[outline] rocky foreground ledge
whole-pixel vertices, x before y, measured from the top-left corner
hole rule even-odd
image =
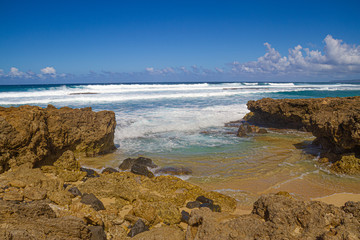
[[[331,168],[337,172],[355,174],[360,173],[360,159],[356,157],[360,155],[360,97],[346,97],[342,98],[327,98],[305,99],[276,99],[266,98],[256,101],[250,101],[246,104],[251,112],[245,116],[245,120],[251,123],[268,127],[281,128],[286,128],[310,131],[316,137],[315,144],[321,145],[323,151],[321,156],[328,158],[331,162],[335,162]]]

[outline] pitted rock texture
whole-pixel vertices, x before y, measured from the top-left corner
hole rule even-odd
[[[335,206],[313,201],[310,202],[298,201],[285,196],[277,195],[268,195],[260,197],[255,203],[252,214],[244,215],[237,217],[222,213],[215,213],[206,208],[202,208],[198,210],[192,210],[186,234],[187,240],[240,239],[313,239],[360,239],[360,224],[354,215],[350,211],[346,212]],[[356,208],[356,206],[346,207],[355,213],[352,208]]]
[[[83,154],[90,156],[109,152],[115,149],[113,141],[115,128],[116,124],[114,112],[109,111],[93,112],[91,108],[73,109],[66,107],[58,109],[50,105],[46,108],[25,105],[25,106],[5,108],[0,106],[0,173],[5,171],[12,167],[27,163],[34,165],[40,165],[47,162],[51,163],[61,156],[65,151],[70,150],[78,154]]]
[[[328,98],[306,99],[276,99],[266,98],[256,101],[250,101],[246,104],[251,113],[246,116],[246,120],[253,123],[281,128],[303,129],[312,132],[317,139],[316,142],[320,144],[326,150],[336,153],[342,153],[353,152],[360,153],[360,97],[348,97],[344,98]]]

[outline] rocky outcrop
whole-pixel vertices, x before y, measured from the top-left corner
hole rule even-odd
[[[266,126],[280,128],[289,128],[310,131],[316,138],[315,143],[321,145],[325,155],[331,158],[330,161],[335,161],[340,160],[342,154],[355,153],[356,156],[360,155],[360,97],[348,97],[344,98],[328,98],[306,99],[274,99],[266,98],[256,101],[250,101],[246,104],[251,112],[246,115],[244,119],[251,123]],[[343,166],[348,165],[345,157]],[[360,163],[357,157],[355,165]],[[354,159],[351,157],[352,163],[354,163]]]
[[[93,112],[91,108],[73,109],[66,107],[58,109],[50,105],[46,108],[42,108],[34,106],[28,106],[12,107],[8,108],[0,107],[0,173],[12,167],[27,163],[34,165],[41,165],[48,162],[51,163],[60,157],[65,151],[70,150],[78,154],[83,154],[89,156],[110,152],[115,149],[113,141],[116,122],[114,113],[110,111]]]
[[[0,175],[0,226],[0,239],[18,239],[16,234],[21,230],[23,239],[90,239],[100,239],[93,236],[103,236],[103,229],[110,239],[127,239],[129,235],[137,239],[168,239],[168,233],[173,232],[177,237],[173,239],[184,239],[179,237],[184,236],[184,227],[180,227],[182,223],[182,213],[184,209],[189,213],[192,209],[186,208],[188,202],[199,201],[198,207],[210,208],[214,211],[230,212],[234,211],[236,204],[235,199],[216,192],[208,192],[195,185],[186,182],[173,176],[160,176],[150,178],[146,176],[134,174],[130,172],[116,172],[100,174],[96,177],[88,178],[84,181],[70,182],[65,179],[72,179],[71,175],[78,176],[79,166],[73,162],[72,153],[64,153],[62,165],[58,162],[53,166],[48,166],[41,168],[32,168],[30,163],[12,169]],[[40,217],[29,212],[22,206],[34,206],[41,206],[47,213],[39,213]],[[24,218],[20,221],[14,213],[1,215],[1,204],[3,209],[16,208],[13,212],[20,214],[19,218],[25,214],[29,218]],[[38,234],[30,231],[31,227],[36,230],[40,227],[44,227]],[[73,224],[72,228],[65,234],[63,228],[70,227],[66,224]],[[60,164],[65,170],[61,170],[67,172],[67,178],[59,168]],[[8,224],[12,227],[1,229]],[[150,228],[146,233],[141,231]],[[139,223],[143,224],[139,231]],[[20,225],[15,226],[16,220]],[[33,223],[27,225],[25,221]],[[164,233],[157,228],[164,229]],[[209,204],[201,207],[201,204]],[[7,237],[1,238],[2,234]]]
[[[0,200],[0,239],[6,240],[19,239],[67,239],[71,240],[90,239],[91,235],[91,232],[85,224],[85,223],[78,218],[70,216],[57,218],[55,213],[46,202],[38,201],[26,203],[15,203],[8,201]]]
[[[353,215],[355,204],[351,203],[347,204],[344,211],[340,208],[320,202],[308,202],[298,201],[285,196],[277,195],[267,195],[259,198],[254,204],[252,214],[236,217],[222,213],[215,213],[205,208],[192,211],[186,234],[186,240],[195,240],[230,239],[360,239],[360,224],[355,215]]]
[[[247,105],[251,113],[246,116],[247,121],[262,125],[269,125],[273,127],[284,128],[303,129],[312,132],[317,139],[316,142],[320,143],[325,150],[330,150],[336,153],[356,152],[360,152],[360,97],[349,97],[345,98],[329,98],[307,99],[274,99],[266,98],[256,101],[249,101]]]

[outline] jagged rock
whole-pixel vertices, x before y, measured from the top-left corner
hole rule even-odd
[[[247,105],[252,114],[246,120],[250,122],[273,127],[299,129],[303,128],[313,133],[318,138],[317,140],[326,150],[330,150],[335,153],[354,152],[360,144],[360,97],[347,97],[345,98],[327,98],[305,99],[274,99],[266,98],[256,101],[249,101]]]
[[[230,215],[212,212],[206,208],[202,208],[198,210],[192,210],[189,222],[189,226],[186,233],[186,239],[190,240],[195,239],[201,240],[204,239],[210,240],[215,239],[358,239],[360,236],[360,224],[353,215],[346,213],[339,208],[334,206],[319,202],[308,202],[298,201],[282,195],[267,195],[259,198],[254,204],[253,214],[243,215],[235,218]]]
[[[141,219],[139,219],[131,228],[130,232],[128,234],[129,237],[133,237],[138,234],[145,231],[148,231],[149,229]]]
[[[106,234],[103,228],[104,227],[98,226],[90,226],[88,227],[91,232],[91,236],[90,240],[105,240],[107,239]]]
[[[344,206],[341,209],[347,213],[351,213],[360,223],[360,202],[357,202],[349,201],[347,202],[346,202]]]
[[[18,180],[17,179],[9,182],[9,186],[15,187],[18,188],[24,188],[26,187],[26,183],[22,182],[24,181]]]
[[[103,210],[105,210],[105,208],[103,204],[94,194],[90,193],[90,194],[85,193],[82,195],[81,202],[81,203],[88,204],[86,205],[91,205],[96,211]]]
[[[242,124],[241,124],[237,132],[237,136],[240,137],[245,137],[247,136],[247,132],[245,126]]]
[[[164,167],[159,169],[154,172],[157,174],[161,174],[178,175],[188,175],[192,174],[192,170],[186,167],[181,166],[179,167]]]
[[[6,171],[7,169],[27,163],[34,165],[42,165],[46,163],[51,163],[58,159],[65,151],[72,150],[78,154],[82,153],[86,155],[91,156],[111,151],[115,149],[113,141],[116,123],[114,113],[109,111],[93,112],[91,108],[77,109],[73,109],[66,107],[58,109],[50,105],[46,108],[25,105],[25,106],[5,108],[0,106],[0,173]]]
[[[131,170],[132,173],[140,175],[146,176],[150,178],[154,177],[154,175],[151,171],[150,172],[146,166],[142,165],[135,163],[137,164],[132,165]]]
[[[18,189],[18,188],[11,187],[7,189],[6,189],[3,195],[3,199],[9,201],[23,201],[24,197],[23,191]]]
[[[57,168],[63,170],[78,170],[80,169],[80,165],[76,159],[74,154],[72,151],[68,150],[67,150],[55,161],[53,165]]]
[[[67,190],[74,196],[82,196],[82,194],[78,188],[76,187],[72,187]]]
[[[251,125],[247,122],[242,122],[239,127],[237,132],[237,136],[240,137],[244,137],[248,136],[248,134],[254,133],[258,133],[262,134],[267,133],[267,130],[263,128],[261,128],[257,127],[259,126]]]
[[[44,202],[40,201],[36,201],[29,203],[21,203],[17,204],[0,200],[0,238],[3,239],[60,239],[67,239],[71,240],[90,239],[90,232],[86,225],[79,219],[74,217],[63,217],[57,218],[53,210]]]
[[[187,208],[191,209],[195,208],[199,208],[201,204],[199,201],[190,201],[192,202],[188,202],[186,205]]]
[[[23,193],[25,198],[27,198],[31,200],[41,200],[45,199],[47,195],[47,191],[44,189],[37,187],[26,187]]]
[[[175,226],[162,226],[162,227],[150,229],[151,230],[140,233],[131,239],[136,240],[170,240],[168,239],[175,240],[183,240],[185,239],[184,232],[177,227]]]
[[[119,171],[115,169],[110,167],[105,168],[102,172],[102,174],[109,174],[114,173]]]
[[[119,169],[122,170],[130,170],[134,164],[136,164],[152,168],[156,168],[158,166],[154,164],[151,159],[143,157],[139,157],[137,158],[128,158],[126,159],[120,164]]]
[[[252,123],[263,125],[271,127],[283,128],[302,129],[307,131],[311,131],[316,138],[314,143],[321,145],[325,153],[346,154],[351,153],[360,154],[360,97],[347,97],[343,98],[327,98],[305,99],[274,99],[266,98],[256,101],[250,101],[247,103],[248,109],[252,112],[243,118]],[[343,173],[359,173],[360,165],[360,160],[353,158],[345,158],[343,161],[334,166],[333,170]],[[337,161],[341,156],[329,160],[332,162]]]
[[[341,159],[332,164],[331,169],[332,170],[338,173],[353,174],[355,174],[360,173],[360,159],[356,157],[353,155],[344,155],[346,156],[342,156]]]

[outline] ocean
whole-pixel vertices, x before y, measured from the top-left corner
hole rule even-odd
[[[360,84],[328,83],[153,83],[154,84],[99,84],[51,85],[0,86],[0,106],[9,107],[27,104],[45,107],[49,104],[59,107],[68,106],[73,108],[92,107],[93,111],[110,110],[115,112],[117,124],[115,135],[115,143],[118,148],[116,152],[106,156],[89,159],[81,159],[82,163],[89,167],[100,169],[108,166],[117,167],[124,158],[131,157],[144,156],[152,158],[158,166],[184,166],[193,170],[192,175],[183,178],[211,190],[216,190],[235,197],[243,201],[250,201],[258,195],[263,193],[287,190],[304,198],[309,198],[332,194],[336,192],[347,192],[360,193],[359,177],[337,175],[328,171],[327,166],[319,165],[316,160],[316,155],[319,149],[315,149],[309,145],[314,138],[311,134],[296,131],[270,130],[268,134],[240,138],[235,135],[237,129],[233,127],[225,127],[225,123],[240,120],[248,111],[246,105],[247,101],[267,97],[279,99],[288,98],[339,97],[360,95]]]

